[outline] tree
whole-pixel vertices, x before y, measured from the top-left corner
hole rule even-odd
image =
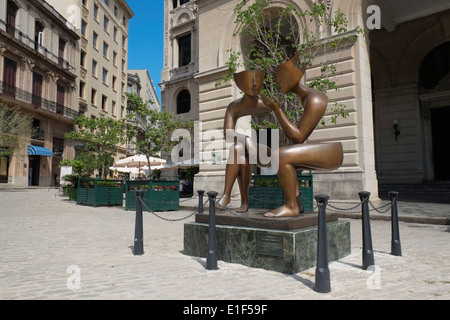
[[[128,101],[127,108],[128,128],[127,132],[128,138],[134,141],[137,153],[145,155],[147,158],[149,168],[151,169],[150,162],[150,157],[158,157],[160,152],[168,152],[180,141],[171,141],[169,138],[174,130],[181,128],[192,128],[192,122],[186,122],[181,119],[175,119],[172,114],[149,107],[155,103],[149,99],[148,104],[144,103],[143,99],[131,93],[127,93]]]
[[[95,154],[96,160],[96,169],[106,178],[109,168],[113,163],[115,154],[117,153],[119,146],[126,142],[126,123],[123,119],[119,120],[108,118],[101,114],[100,117],[92,118],[87,117],[83,114],[82,114],[75,118],[76,129],[65,135],[66,138],[81,141],[85,143],[85,150],[86,152]]]
[[[299,106],[299,101],[297,96],[293,94],[284,95],[275,79],[277,65],[289,60],[298,52],[300,59],[299,68],[303,66],[308,67],[315,65],[320,65],[321,76],[311,81],[308,85],[324,92],[338,89],[333,77],[336,73],[336,65],[327,61],[316,62],[318,56],[324,57],[329,53],[337,51],[341,45],[357,41],[358,35],[366,32],[360,28],[351,31],[347,29],[348,22],[343,12],[337,11],[334,16],[330,16],[324,3],[314,2],[311,10],[299,12],[292,3],[283,8],[274,8],[269,0],[255,0],[251,5],[249,0],[241,0],[235,8],[237,30],[233,36],[240,37],[242,45],[242,51],[228,50],[230,56],[226,65],[228,69],[228,73],[217,82],[218,86],[232,79],[234,74],[239,68],[263,70],[266,75],[262,93],[271,98],[275,97],[280,101],[284,112],[292,122],[297,123],[302,114],[302,110]],[[334,101],[331,105],[332,122],[335,123],[339,116],[345,117],[349,114],[345,110],[345,106]],[[256,129],[267,128],[278,128],[279,124],[273,116],[271,121],[265,121],[261,124],[253,122],[252,126]],[[328,30],[332,32],[332,37],[323,35]]]
[[[32,131],[32,117],[26,114],[17,107],[12,107],[2,103],[0,106],[0,157],[10,157],[16,150],[29,141]]]

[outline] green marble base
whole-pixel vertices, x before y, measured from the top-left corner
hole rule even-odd
[[[216,242],[218,259],[227,262],[289,274],[294,274],[315,266],[317,262],[317,226],[296,230],[277,230],[221,225],[216,225]],[[350,223],[336,221],[327,224],[329,245],[328,249],[329,261],[333,261],[343,258],[351,253]],[[184,254],[199,257],[206,257],[208,245],[208,224],[195,222],[191,222],[184,225]]]

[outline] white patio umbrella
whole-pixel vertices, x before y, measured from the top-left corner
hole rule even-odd
[[[171,170],[175,169],[170,165],[168,164],[160,164],[162,165],[152,166],[151,169],[154,170]],[[147,165],[143,167],[144,170],[148,170],[149,169]]]
[[[148,165],[149,164],[146,156],[141,154],[140,155],[136,155],[125,158],[117,161],[114,165],[114,167],[118,168],[123,167],[130,168],[134,168],[138,170],[138,173],[140,177],[141,171],[142,170],[149,170]],[[163,159],[154,157],[150,157],[149,160],[151,169],[154,169],[154,167],[161,165],[166,163],[167,161]]]
[[[142,167],[146,165],[148,165],[147,157],[144,155],[135,155],[117,161],[114,165],[116,167]],[[167,161],[163,159],[154,157],[150,157],[150,166],[157,166],[163,164],[165,164]]]
[[[113,171],[115,171],[123,173],[138,173],[138,168],[134,167],[129,168],[127,167],[117,167],[111,166],[109,169]]]

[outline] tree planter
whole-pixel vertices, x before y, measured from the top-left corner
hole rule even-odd
[[[80,178],[79,181],[77,199],[77,204],[87,205],[91,205],[95,207],[100,206],[123,206],[123,200],[124,180],[102,180],[97,178],[93,179],[88,179]]]
[[[67,196],[68,196],[70,201],[77,201],[78,189],[70,186],[66,186],[64,187],[63,188],[63,194]]]
[[[136,209],[136,191],[139,190],[144,191],[143,202],[144,202],[143,211],[175,211],[179,210],[179,180],[170,181],[158,180],[135,180],[135,181],[126,181],[126,199],[125,210],[132,211]]]
[[[253,176],[253,177],[249,192],[249,207],[251,208],[272,210],[284,205],[285,201],[284,193],[278,177],[277,175],[264,176],[264,175]],[[305,174],[298,175],[302,200],[305,211],[312,211],[314,206],[313,191],[313,178],[311,173]]]

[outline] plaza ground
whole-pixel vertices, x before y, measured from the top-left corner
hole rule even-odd
[[[218,261],[219,270],[206,270],[204,258],[187,256],[183,252],[183,227],[186,222],[195,221],[189,206],[183,206],[181,211],[152,213],[144,211],[144,254],[140,256],[133,255],[135,212],[127,211],[120,207],[98,207],[80,206],[59,195],[56,189],[0,189],[0,299],[7,300],[192,300],[395,300],[411,299],[416,300],[448,300],[450,296],[450,225],[444,223],[450,216],[450,205],[441,204],[399,203],[400,229],[402,257],[390,255],[391,239],[391,222],[387,219],[373,219],[371,223],[375,268],[368,271],[362,269],[362,234],[361,220],[343,214],[339,219],[351,221],[351,255],[329,264],[331,279],[331,293],[322,294],[314,291],[315,267],[292,275]],[[404,218],[421,216],[422,220],[409,220]],[[432,218],[439,218],[440,223],[433,223]],[[426,223],[408,222],[404,221],[421,221]]]

